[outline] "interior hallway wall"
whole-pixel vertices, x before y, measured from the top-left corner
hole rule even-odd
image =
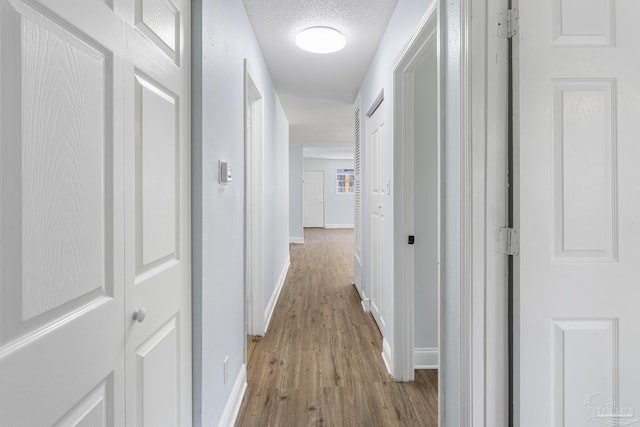
[[[301,243],[304,241],[303,218],[303,176],[304,172],[303,161],[303,145],[297,144],[291,144],[289,148],[289,187],[290,191],[289,196],[290,205],[289,234],[290,242],[295,243]]]
[[[264,131],[265,175],[264,179],[265,211],[265,284],[264,303],[268,302],[277,280],[288,261],[289,197],[288,158],[288,123],[241,1],[213,0],[192,0],[192,93],[192,161],[193,299],[193,388],[194,426],[217,426],[232,396],[234,384],[241,374],[245,356],[244,303],[244,59],[247,59],[263,97],[264,107]],[[233,181],[227,185],[218,184],[218,160],[228,161],[233,167]],[[225,383],[223,363],[228,356],[228,375]]]
[[[342,194],[337,194],[337,169],[354,169],[354,164],[353,160],[345,159],[340,160],[330,159],[304,158],[304,170],[320,170],[324,171],[324,206],[325,228],[352,228],[354,221],[354,193]]]
[[[385,181],[393,176],[393,134],[392,105],[392,73],[401,52],[410,39],[421,19],[434,0],[399,0],[379,47],[360,89],[363,132],[361,138],[363,192],[362,196],[362,215],[363,287],[366,295],[371,295],[368,285],[371,281],[369,267],[371,258],[370,249],[370,222],[369,218],[370,202],[368,191],[368,144],[366,130],[367,117],[366,113],[380,92],[384,90],[384,132],[383,174]],[[389,346],[393,348],[393,221],[393,199],[395,190],[391,180],[391,192],[385,197],[384,210],[385,217],[384,236],[383,292],[386,296],[383,308],[387,325],[381,331]]]

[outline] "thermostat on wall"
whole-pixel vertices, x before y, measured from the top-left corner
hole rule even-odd
[[[232,180],[232,169],[231,165],[227,162],[221,161],[219,161],[219,183],[222,184],[227,184],[231,182]]]

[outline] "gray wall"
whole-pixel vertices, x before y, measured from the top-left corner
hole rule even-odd
[[[192,5],[192,173],[193,337],[193,392],[194,426],[218,426],[235,381],[241,371],[245,356],[244,277],[244,59],[247,58],[264,100],[265,206],[265,282],[264,302],[268,302],[277,279],[288,260],[288,195],[288,124],[241,1],[215,0],[193,0]],[[218,160],[229,161],[233,167],[233,182],[225,186],[218,184]],[[223,361],[229,356],[228,382],[223,379]]]
[[[414,342],[415,348],[438,349],[438,252],[437,235],[438,229],[437,150],[437,64],[434,50],[424,62],[418,66],[414,73],[415,142],[414,147],[414,199],[416,244],[414,248],[415,262],[415,332]]]
[[[298,144],[291,144],[289,148],[289,200],[290,204],[289,235],[290,241],[295,242],[300,242],[304,240],[303,223],[303,201],[302,197],[303,193],[303,146]]]
[[[336,177],[337,169],[354,169],[354,164],[353,160],[340,160],[326,159],[304,158],[304,170],[320,170],[324,171],[324,192],[325,228],[340,227],[353,227],[354,219],[354,194],[337,194],[337,184]]]

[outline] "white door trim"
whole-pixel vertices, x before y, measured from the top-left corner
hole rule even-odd
[[[394,152],[394,179],[397,186],[396,196],[394,200],[394,288],[394,334],[395,338],[392,374],[397,381],[412,381],[414,377],[414,255],[413,247],[407,244],[407,236],[413,234],[414,223],[414,91],[413,70],[424,57],[429,49],[437,43],[437,4],[434,3],[426,12],[414,34],[396,62],[393,78]],[[438,160],[438,198],[441,198],[440,160]],[[438,157],[440,157],[440,136],[438,130]],[[442,231],[438,230],[438,242]]]
[[[473,2],[470,11],[474,18],[474,24],[469,30],[468,35],[473,41],[474,51],[469,64],[473,71],[469,78],[471,82],[471,113],[474,117],[470,132],[473,142],[470,178],[473,184],[472,193],[473,224],[472,235],[473,244],[472,273],[470,282],[472,339],[471,351],[472,417],[473,425],[504,427],[509,426],[508,304],[508,257],[497,249],[494,237],[497,229],[508,226],[508,139],[509,125],[508,98],[509,94],[508,61],[509,56],[508,39],[498,36],[499,20],[508,7],[508,0],[493,0],[489,2]]]
[[[263,95],[257,84],[246,58],[244,64],[245,104],[245,247],[245,267],[246,334],[250,335],[263,336],[265,332],[263,281],[264,244],[263,225],[264,205],[263,196]]]
[[[507,302],[492,295],[488,301],[490,279],[485,275],[495,254],[493,243],[494,229],[485,214],[495,208],[499,192],[494,189],[492,194],[486,193],[488,185],[495,185],[495,181],[487,181],[488,165],[496,161],[488,147],[494,143],[494,134],[500,132],[500,111],[506,110],[507,98],[497,99],[491,91],[500,75],[495,72],[496,61],[504,61],[496,53],[493,45],[497,36],[497,10],[502,1],[473,2],[469,0],[439,0],[439,46],[441,54],[440,75],[440,120],[442,143],[442,177],[444,181],[441,213],[442,217],[440,320],[439,418],[442,425],[477,426],[502,426],[502,422],[491,414],[508,413],[508,399],[503,396],[494,377],[499,370],[484,353],[488,345],[507,345],[499,340],[507,334],[507,323],[487,321],[486,314],[491,309],[507,310]]]
[[[492,27],[498,15],[490,16],[485,11],[478,17],[478,7],[496,7],[498,0],[486,2],[473,2],[469,0],[439,0],[439,46],[441,54],[440,77],[441,94],[440,99],[442,148],[443,188],[441,265],[440,322],[440,337],[439,414],[441,425],[474,426],[492,425],[479,408],[487,408],[490,404],[495,412],[508,409],[508,401],[498,396],[491,402],[493,392],[483,382],[488,374],[487,366],[476,360],[483,360],[484,343],[500,335],[508,325],[492,323],[488,328],[482,313],[486,297],[484,289],[477,287],[476,268],[482,270],[489,265],[485,255],[494,231],[489,229],[484,213],[493,207],[485,193],[486,162],[474,163],[474,157],[483,151],[487,144],[486,128],[497,125],[488,121],[486,111],[495,106],[486,104],[485,82],[477,77],[495,57],[490,58],[484,38],[497,36],[497,27]],[[500,308],[506,308],[506,301],[501,301]],[[473,126],[480,122],[485,126]]]

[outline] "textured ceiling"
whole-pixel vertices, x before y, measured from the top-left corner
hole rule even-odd
[[[305,145],[347,143],[353,143],[353,101],[374,55],[398,0],[243,0],[246,9],[291,127],[291,142]],[[295,45],[294,38],[299,31],[312,26],[327,26],[335,28],[345,35],[347,42],[345,49],[335,53],[323,55],[312,54],[301,50]]]

